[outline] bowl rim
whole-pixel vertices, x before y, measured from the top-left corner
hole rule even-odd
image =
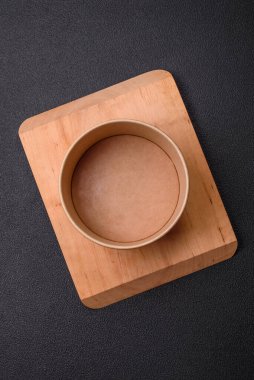
[[[87,130],[72,143],[65,154],[60,170],[59,181],[58,185],[60,197],[61,204],[64,210],[67,217],[74,227],[86,238],[95,243],[108,248],[126,250],[139,248],[150,244],[158,240],[168,233],[176,224],[180,218],[185,208],[187,201],[189,193],[189,175],[187,166],[184,158],[182,153],[180,149],[174,141],[164,132],[160,128],[139,120],[133,119],[112,119],[105,122],[96,124],[92,127]],[[146,238],[150,240],[144,242],[145,239],[140,240],[140,243],[137,241],[125,243],[116,242],[103,238],[108,243],[100,241],[93,237],[88,234],[78,226],[72,218],[65,204],[64,198],[62,192],[62,181],[64,169],[66,163],[69,157],[70,152],[74,149],[77,144],[88,134],[108,124],[116,124],[118,123],[127,123],[140,124],[151,129],[157,133],[161,134],[175,149],[181,161],[183,167],[186,183],[184,197],[181,207],[175,220],[173,224],[169,225],[167,229],[158,234],[159,230],[155,234],[148,238]],[[129,246],[123,246],[124,244]],[[78,214],[76,210],[77,216]]]

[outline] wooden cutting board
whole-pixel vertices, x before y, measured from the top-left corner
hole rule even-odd
[[[168,71],[156,70],[141,75],[30,118],[21,125],[19,135],[38,187],[80,299],[88,307],[99,308],[121,300],[224,260],[232,256],[237,249],[237,241],[208,165],[172,75]],[[160,240],[148,246],[137,249],[120,251],[106,248],[91,242],[78,233],[67,218],[60,203],[58,185],[60,168],[65,155],[71,144],[82,134],[96,124],[118,118],[139,120],[154,125],[163,131],[177,143],[183,153],[188,167],[190,179],[190,192],[186,208],[180,220],[170,233]]]

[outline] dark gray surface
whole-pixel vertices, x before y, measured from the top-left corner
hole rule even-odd
[[[250,379],[254,369],[253,344],[253,274],[254,270],[253,243],[254,190],[253,179],[254,140],[253,136],[253,7],[246,1],[30,1],[2,1],[0,3],[0,126],[1,147],[0,152],[0,226],[1,232],[0,277],[1,285],[0,308],[0,378],[5,379],[178,379]],[[76,293],[18,138],[18,126],[26,118],[136,75],[157,68],[163,68],[173,73],[193,122],[239,240],[238,254],[228,261],[101,310],[93,311],[82,306]]]

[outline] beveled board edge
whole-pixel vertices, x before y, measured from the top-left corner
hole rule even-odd
[[[90,297],[81,299],[82,303],[87,307],[94,309],[102,308],[152,289],[170,282],[182,277],[186,276],[224,261],[232,257],[236,251],[238,243],[235,241],[207,252],[204,252],[203,254],[167,267],[147,275],[97,294]],[[205,264],[203,259],[203,258],[205,258]]]

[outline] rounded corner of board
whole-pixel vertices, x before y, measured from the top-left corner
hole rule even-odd
[[[30,118],[25,119],[21,124],[18,131],[19,136],[20,136],[29,128],[31,119],[32,119],[32,117],[28,117]]]
[[[92,298],[94,297],[90,297],[81,299],[80,298],[82,305],[92,310],[95,310],[100,309],[104,307],[105,307],[105,305],[101,305]]]
[[[238,242],[236,238],[234,241],[233,241],[229,244],[229,248],[227,258],[228,259],[232,258],[236,253],[236,252],[238,248]]]
[[[164,69],[154,69],[156,70],[152,70],[151,73],[153,73],[157,75],[159,75],[163,78],[161,79],[166,78],[170,78],[174,79],[173,74],[171,72]]]

